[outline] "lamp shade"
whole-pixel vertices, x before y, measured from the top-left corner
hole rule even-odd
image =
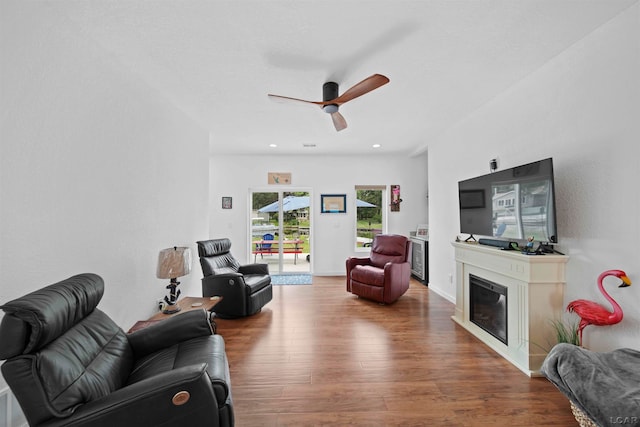
[[[157,277],[161,279],[172,279],[190,274],[192,261],[190,248],[186,247],[174,247],[161,250],[158,257]]]

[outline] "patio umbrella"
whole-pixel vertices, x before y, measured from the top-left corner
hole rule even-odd
[[[287,212],[290,211],[309,207],[310,203],[309,196],[286,196],[282,201],[283,211]],[[279,203],[280,202],[276,201],[258,209],[258,212],[277,212],[279,208]]]
[[[377,207],[377,205],[358,199],[356,201],[356,207]]]
[[[282,201],[283,211],[287,212],[290,211],[309,207],[310,203],[310,199],[309,196],[286,196]],[[258,208],[258,212],[264,213],[265,212],[277,212],[279,207],[278,200],[259,209]],[[359,199],[357,199],[356,204],[357,207],[376,207],[376,205],[367,202]]]

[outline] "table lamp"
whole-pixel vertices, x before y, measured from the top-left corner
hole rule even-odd
[[[172,314],[181,310],[176,303],[181,292],[175,288],[180,284],[176,278],[190,274],[192,261],[190,248],[186,247],[174,247],[161,250],[158,258],[157,277],[161,279],[170,279],[170,283],[165,287],[171,291],[163,300],[168,304],[162,312],[166,314]]]

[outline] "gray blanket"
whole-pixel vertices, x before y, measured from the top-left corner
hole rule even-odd
[[[630,349],[620,349],[605,353],[597,353],[569,344],[558,344],[553,348],[544,361],[541,371],[565,396],[600,426],[640,426],[640,352]]]

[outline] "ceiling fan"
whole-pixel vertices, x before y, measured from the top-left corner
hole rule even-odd
[[[300,102],[310,104],[314,104],[322,108],[323,111],[331,115],[334,125],[337,131],[341,131],[347,127],[347,123],[343,116],[339,112],[339,106],[378,88],[389,82],[388,77],[378,74],[374,74],[351,87],[341,95],[338,94],[338,83],[332,82],[326,82],[323,86],[323,101],[310,101],[294,98],[270,94],[268,94],[269,99],[278,100]]]

